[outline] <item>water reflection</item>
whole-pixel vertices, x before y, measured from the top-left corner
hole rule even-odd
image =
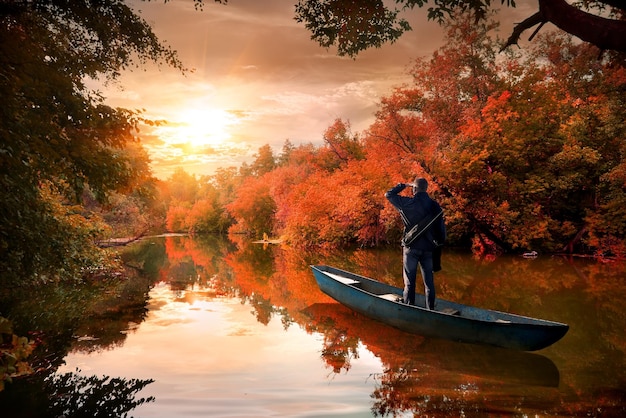
[[[314,304],[305,311],[324,334],[324,350],[321,357],[339,373],[341,368],[350,370],[350,359],[358,357],[357,347],[361,344],[383,362],[383,371],[372,376],[377,385],[371,395],[374,400],[371,413],[378,416],[394,415],[402,411],[409,411],[420,416],[450,416],[512,412],[519,408],[533,411],[539,395],[545,398],[547,391],[539,388],[557,388],[559,384],[559,371],[550,359],[541,355],[497,348],[464,344],[412,335],[381,325],[338,304]],[[484,400],[492,395],[498,400],[499,405],[497,409]],[[526,397],[519,397],[520,391],[526,392]],[[552,389],[553,396],[559,392]]]
[[[151,282],[140,275],[130,280],[112,280],[106,283],[20,289],[5,290],[0,297],[0,312],[10,317],[17,333],[28,336],[38,344],[31,358],[36,374],[15,380],[0,392],[0,415],[10,417],[112,416],[122,416],[138,406],[153,401],[153,397],[141,397],[138,393],[153,381],[149,379],[110,377],[111,373],[92,375],[85,371],[70,370],[57,376],[55,372],[62,364],[69,351],[88,354],[123,346],[128,332],[144,320],[147,311],[146,303]]]
[[[54,376],[46,381],[46,385],[49,389],[50,404],[45,415],[53,417],[120,417],[125,416],[140,405],[154,401],[154,397],[137,398],[137,393],[154,381],[149,379],[143,380],[92,376],[88,377],[81,375],[81,371],[77,370],[76,374],[72,372]]]
[[[159,283],[150,292],[149,314],[136,332],[128,336],[123,348],[104,351],[97,354],[73,353],[66,358],[67,364],[63,369],[77,367],[96,373],[107,370],[114,374],[138,376],[149,374],[155,381],[143,393],[156,399],[154,403],[142,406],[136,411],[139,416],[293,416],[304,415],[322,400],[329,411],[341,411],[347,403],[352,409],[367,411],[370,388],[362,384],[372,367],[370,363],[356,367],[354,375],[340,377],[329,386],[326,369],[320,365],[317,338],[297,327],[290,327],[286,332],[281,321],[277,321],[279,314],[274,314],[267,325],[257,321],[251,306],[240,299],[217,291],[221,284],[215,279],[209,283],[190,286],[185,290],[173,289],[166,283]],[[380,365],[376,359],[369,356],[376,368]]]
[[[595,416],[623,416],[626,412],[625,329],[626,315],[622,308],[626,292],[623,280],[626,270],[622,264],[601,265],[592,261],[545,257],[529,260],[517,257],[482,260],[448,250],[444,255],[444,270],[435,277],[440,297],[473,305],[569,323],[571,331],[554,346],[533,354],[425,338],[403,333],[347,310],[319,291],[308,265],[328,264],[401,286],[400,254],[398,250],[347,250],[341,253],[303,253],[279,246],[249,244],[242,236],[235,242],[214,237],[164,237],[143,241],[124,254],[124,260],[142,272],[142,276],[104,293],[94,289],[91,294],[55,294],[46,304],[59,310],[43,314],[40,301],[14,305],[12,318],[23,324],[25,330],[43,330],[50,342],[47,347],[57,359],[52,370],[60,366],[59,356],[68,362],[59,373],[82,368],[83,372],[155,380],[141,389],[141,396],[156,401],[137,406],[140,416],[237,416],[370,416],[482,416],[486,415]]]
[[[397,249],[371,251],[364,249],[337,254],[304,254],[274,248],[274,271],[264,270],[262,283],[254,282],[255,274],[248,263],[236,253],[230,255],[229,264],[245,293],[256,292],[286,310],[294,321],[309,331],[323,333],[322,358],[335,373],[348,373],[360,355],[359,348],[362,344],[383,362],[384,371],[376,375],[378,386],[372,394],[374,414],[393,414],[410,411],[419,415],[454,416],[458,414],[532,414],[568,416],[582,414],[609,416],[622,416],[626,410],[625,340],[623,336],[626,314],[620,307],[626,295],[624,263],[605,265],[592,260],[543,257],[532,259],[511,256],[494,259],[474,259],[470,254],[447,251],[444,255],[444,270],[435,277],[440,297],[463,303],[569,323],[573,329],[562,341],[538,354],[520,353],[405,335],[343,308],[316,290],[308,264],[328,264],[401,286],[401,268]]]
[[[559,387],[559,372],[555,364],[547,357],[537,354],[477,345],[457,343],[444,340],[425,338],[409,334],[381,325],[338,304],[329,303],[311,305],[306,311],[329,339],[334,341],[333,346],[337,346],[336,342],[341,341],[341,346],[354,347],[360,342],[378,357],[395,373],[416,370],[415,364],[427,364],[437,376],[443,371],[459,374],[475,376],[502,384],[519,384],[550,387]],[[337,363],[339,359],[333,358],[332,362]],[[334,337],[340,334],[342,339]],[[333,352],[336,358],[337,348]],[[428,373],[424,368],[421,372]]]

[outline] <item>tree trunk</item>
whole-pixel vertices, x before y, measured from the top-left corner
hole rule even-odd
[[[523,32],[535,26],[550,22],[560,29],[596,46],[602,50],[612,50],[626,52],[626,21],[604,18],[581,10],[569,4],[564,0],[538,0],[539,6],[539,12],[533,15],[516,25],[511,35],[502,49],[517,44],[519,38]],[[624,2],[604,1],[606,5],[612,5],[626,12]]]
[[[582,238],[582,236],[587,232],[587,228],[586,226],[582,228],[581,229],[571,241],[563,247],[562,251],[569,254],[573,254],[575,245],[579,243]]]

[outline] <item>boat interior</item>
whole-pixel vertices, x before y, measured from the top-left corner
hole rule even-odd
[[[442,314],[452,315],[475,320],[494,322],[505,324],[510,323],[525,323],[529,324],[546,323],[550,321],[521,316],[493,310],[478,308],[460,304],[442,299],[437,299],[435,311]],[[402,289],[354,274],[331,268],[333,270],[324,270],[324,274],[346,285],[360,289],[383,299],[402,304]],[[414,308],[425,309],[425,300],[424,295],[418,293],[416,296],[416,304]]]

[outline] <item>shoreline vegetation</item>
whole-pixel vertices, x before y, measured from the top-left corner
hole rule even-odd
[[[124,247],[146,240],[154,238],[193,236],[212,235],[216,233],[205,233],[171,232],[166,232],[151,234],[145,234],[134,237],[126,237],[112,238],[97,243],[101,248]],[[623,257],[578,253],[571,253],[562,251],[548,252],[539,252],[535,251],[525,252],[518,251],[510,254],[528,259],[532,259],[544,256],[570,258],[585,258],[594,259],[600,262],[606,263],[607,262],[624,261]],[[289,246],[292,244],[284,237],[277,237],[273,238],[265,237],[261,239],[254,239],[251,234],[244,232],[226,233],[226,236],[230,235],[244,237],[244,240],[252,244],[263,244],[284,245]],[[400,242],[396,243],[385,243],[378,246],[380,248],[399,248]],[[472,251],[467,247],[458,247],[444,246],[456,251]],[[232,242],[240,242],[242,238],[237,238]],[[355,243],[352,247],[359,247]]]

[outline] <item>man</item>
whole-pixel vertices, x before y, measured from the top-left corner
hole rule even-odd
[[[428,228],[411,243],[403,246],[403,273],[404,285],[403,302],[411,305],[415,305],[415,294],[417,271],[419,265],[424,284],[426,300],[426,308],[432,311],[435,307],[435,298],[433,254],[445,240],[446,236],[445,224],[442,213],[432,222]],[[441,208],[439,204],[429,197],[427,192],[428,184],[426,179],[417,177],[414,184],[400,183],[385,193],[385,197],[401,213],[406,232],[415,225],[433,218],[441,212]],[[413,197],[399,196],[400,192],[408,186],[412,187]]]

